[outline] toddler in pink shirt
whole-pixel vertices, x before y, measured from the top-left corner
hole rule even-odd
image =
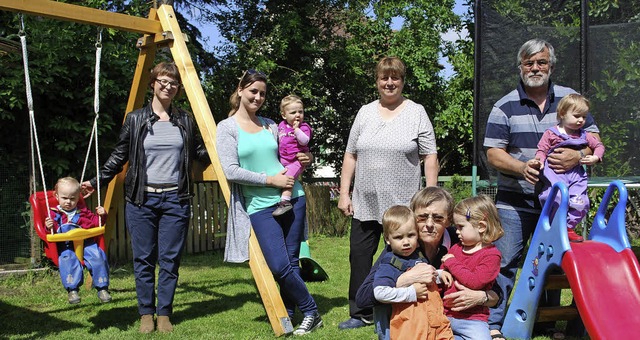
[[[279,152],[280,161],[287,169],[286,175],[296,178],[303,172],[304,167],[297,159],[296,154],[301,152],[305,153],[309,152],[308,144],[311,138],[312,130],[310,126],[304,121],[304,108],[301,98],[295,95],[290,95],[283,98],[280,105],[281,116],[284,120],[278,124]],[[273,216],[279,216],[284,214],[292,209],[291,199],[292,193],[291,189],[283,189],[280,202],[273,213]]]

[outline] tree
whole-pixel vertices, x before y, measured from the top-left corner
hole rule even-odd
[[[460,37],[455,41],[446,43],[444,55],[447,57],[455,72],[446,82],[443,99],[438,110],[439,114],[435,118],[436,135],[439,147],[439,156],[443,175],[470,174],[473,158],[473,119],[474,115],[473,96],[474,68],[474,43],[472,39],[475,29],[473,10],[473,1],[465,3],[467,7],[467,12],[462,18],[451,30],[458,33]],[[464,31],[469,32],[465,37],[460,35]]]
[[[29,56],[29,70],[33,95],[35,118],[38,129],[43,165],[48,188],[62,175],[80,176],[94,116],[93,108],[94,86],[95,46],[99,28],[82,24],[32,16],[24,16]],[[102,49],[99,130],[102,162],[106,159],[115,144],[123,117],[138,54],[136,43],[140,35],[112,29],[103,29],[102,34]],[[10,53],[0,54],[3,66],[0,71],[0,160],[6,166],[12,167],[16,173],[27,173],[30,167],[29,130],[28,110],[26,106],[24,77],[20,49],[15,49]],[[146,17],[150,8],[148,1],[136,0],[132,1],[78,0],[69,3],[137,16]],[[188,24],[182,14],[176,13],[183,32],[192,37],[189,47],[195,64],[203,68],[209,67],[214,61],[196,38],[201,35],[195,26]],[[16,13],[0,12],[0,36],[6,37],[7,44],[19,47],[20,18]],[[159,51],[159,60],[168,59],[166,51]],[[95,176],[92,165],[85,176]]]
[[[230,42],[216,51],[221,60],[220,69],[204,78],[206,86],[212,90],[214,107],[226,107],[227,96],[233,91],[243,70],[249,68],[259,69],[269,76],[269,98],[261,113],[279,121],[278,107],[279,99],[288,94],[295,93],[303,97],[308,117],[315,129],[312,151],[324,162],[339,169],[352,121],[360,106],[377,98],[374,74],[375,65],[382,56],[395,55],[403,59],[409,68],[405,89],[406,96],[424,105],[432,120],[439,114],[438,110],[445,106],[443,93],[445,83],[439,73],[438,55],[446,51],[441,38],[443,33],[459,24],[459,19],[452,11],[454,1],[397,1],[393,2],[361,1],[317,1],[248,0],[231,2],[213,15],[223,37]],[[402,26],[396,30],[391,26],[394,19],[402,21]],[[218,110],[217,120],[226,117],[227,110]]]

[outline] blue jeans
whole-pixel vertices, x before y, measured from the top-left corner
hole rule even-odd
[[[491,336],[487,322],[477,320],[455,319],[457,318],[448,317],[450,322],[453,333],[456,340],[491,340]]]
[[[308,290],[305,283],[300,276],[299,259],[300,244],[303,240],[306,216],[306,198],[302,196],[291,200],[293,207],[292,211],[277,217],[271,215],[277,206],[273,206],[251,214],[250,219],[257,239],[268,266],[279,286],[281,295],[289,316],[293,316],[296,305],[305,316],[314,314],[317,310],[317,305]]]
[[[392,311],[392,304],[378,304],[373,307],[373,319],[375,327],[376,332],[379,340],[390,340],[390,322]]]
[[[140,206],[127,202],[125,211],[127,228],[130,235],[133,254],[135,280],[139,315],[156,314],[160,316],[168,316],[172,314],[172,306],[179,274],[179,267],[183,248],[186,240],[188,224],[190,217],[190,202],[186,200],[180,201],[178,197],[178,190],[161,193],[145,193],[144,203]],[[157,290],[157,307],[156,309],[155,278],[156,262],[159,266]]]
[[[58,243],[57,247],[59,254],[59,273],[63,286],[67,291],[78,290],[79,286],[83,284],[84,280],[83,273],[83,267],[74,250],[74,246],[72,241]],[[83,249],[84,264],[92,276],[93,280],[93,286],[99,289],[106,289],[109,285],[109,267],[106,255],[102,249],[95,243],[94,238],[84,240],[84,251]],[[77,228],[74,224],[64,224],[60,227],[59,232],[63,233],[71,230]]]
[[[504,321],[505,316],[507,309],[507,303],[515,283],[519,263],[524,256],[523,252],[536,227],[539,218],[539,214],[499,208],[498,214],[505,233],[501,238],[494,242],[496,246],[500,251],[502,255],[500,273],[495,281],[500,287],[503,293],[503,297],[495,307],[490,309],[490,314],[488,322],[491,330],[500,330]],[[547,305],[558,304],[560,300],[559,291],[550,291],[546,294],[544,294],[540,305]]]

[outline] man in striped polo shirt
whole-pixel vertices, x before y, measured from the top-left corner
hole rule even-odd
[[[546,129],[557,124],[557,103],[565,96],[571,93],[577,93],[573,89],[553,84],[550,80],[556,61],[553,45],[543,40],[533,39],[523,43],[517,54],[517,62],[521,80],[516,89],[499,100],[493,107],[487,122],[484,145],[487,149],[487,157],[489,164],[498,170],[498,192],[496,196],[496,203],[505,235],[494,243],[502,253],[501,271],[496,283],[501,287],[504,297],[496,307],[491,309],[489,323],[492,335],[498,340],[506,311],[506,303],[514,285],[519,262],[523,255],[523,250],[536,226],[541,209],[537,194],[533,192],[540,173],[539,163],[534,160],[538,142]],[[549,167],[561,174],[578,164],[582,154],[592,154],[591,149],[579,150],[559,147],[548,159]],[[586,131],[593,134],[599,139],[598,130],[590,113],[585,126]],[[558,294],[556,304],[560,302]]]

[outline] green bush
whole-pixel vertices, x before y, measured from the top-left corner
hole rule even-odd
[[[472,188],[471,183],[467,182],[463,176],[457,175],[452,176],[450,181],[444,182],[443,187],[450,192],[453,197],[455,202],[457,202],[461,200],[472,196]]]

